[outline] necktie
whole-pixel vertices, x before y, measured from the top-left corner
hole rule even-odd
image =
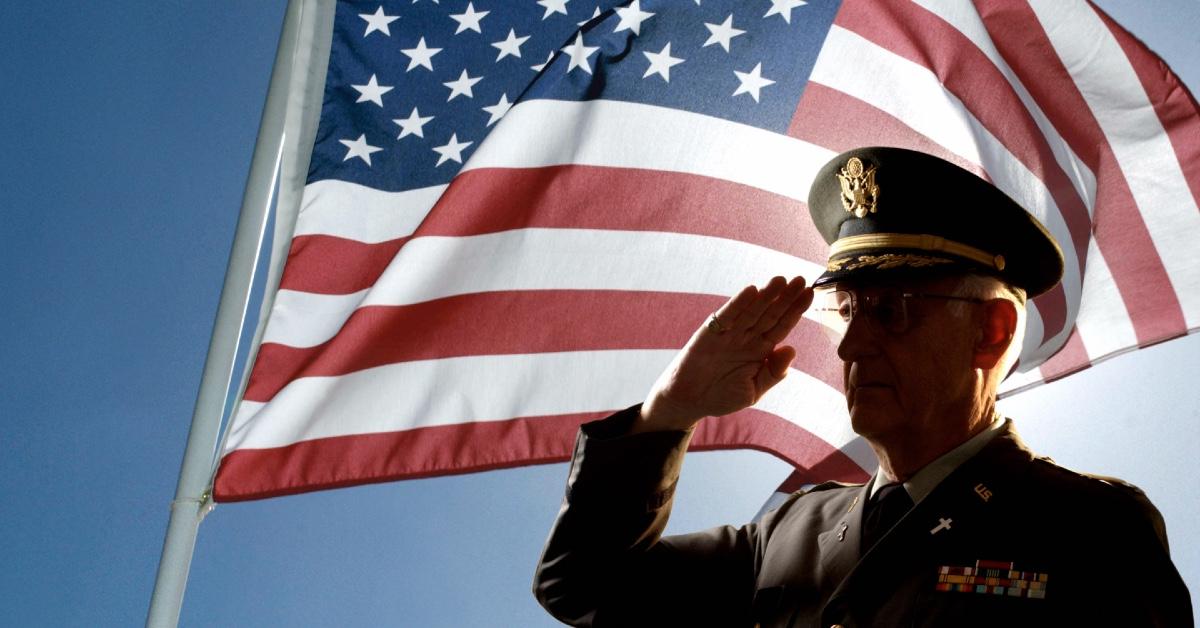
[[[913,502],[901,483],[895,483],[882,486],[868,502],[864,516],[861,551],[864,553],[873,547],[878,540],[900,520],[913,506]]]

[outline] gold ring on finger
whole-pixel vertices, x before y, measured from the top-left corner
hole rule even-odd
[[[726,326],[721,322],[716,313],[713,313],[708,320],[707,325],[708,329],[718,334],[724,333],[732,328]]]

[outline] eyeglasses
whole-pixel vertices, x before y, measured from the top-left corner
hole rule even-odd
[[[986,303],[985,299],[953,295],[905,292],[898,290],[873,291],[865,294],[857,294],[851,290],[817,289],[812,310],[835,342],[840,342],[853,319],[863,314],[875,332],[901,336],[911,328],[913,318],[910,311],[909,302],[915,299],[934,299]]]

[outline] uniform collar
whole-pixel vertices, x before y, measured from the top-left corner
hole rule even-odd
[[[1011,420],[1001,418],[997,414],[986,428],[924,467],[902,484],[914,503],[918,503],[928,495],[947,477],[955,470],[974,456],[996,437]],[[886,484],[880,477],[880,472],[878,469],[872,478],[868,496],[874,497],[875,493]]]

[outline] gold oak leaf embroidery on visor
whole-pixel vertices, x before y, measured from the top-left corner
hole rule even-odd
[[[878,255],[863,255],[855,257],[849,257],[836,260],[829,260],[827,264],[827,270],[832,272],[849,271],[872,266],[876,266],[882,270],[904,266],[917,267],[926,267],[941,264],[953,263],[947,259],[911,254],[889,254]]]

